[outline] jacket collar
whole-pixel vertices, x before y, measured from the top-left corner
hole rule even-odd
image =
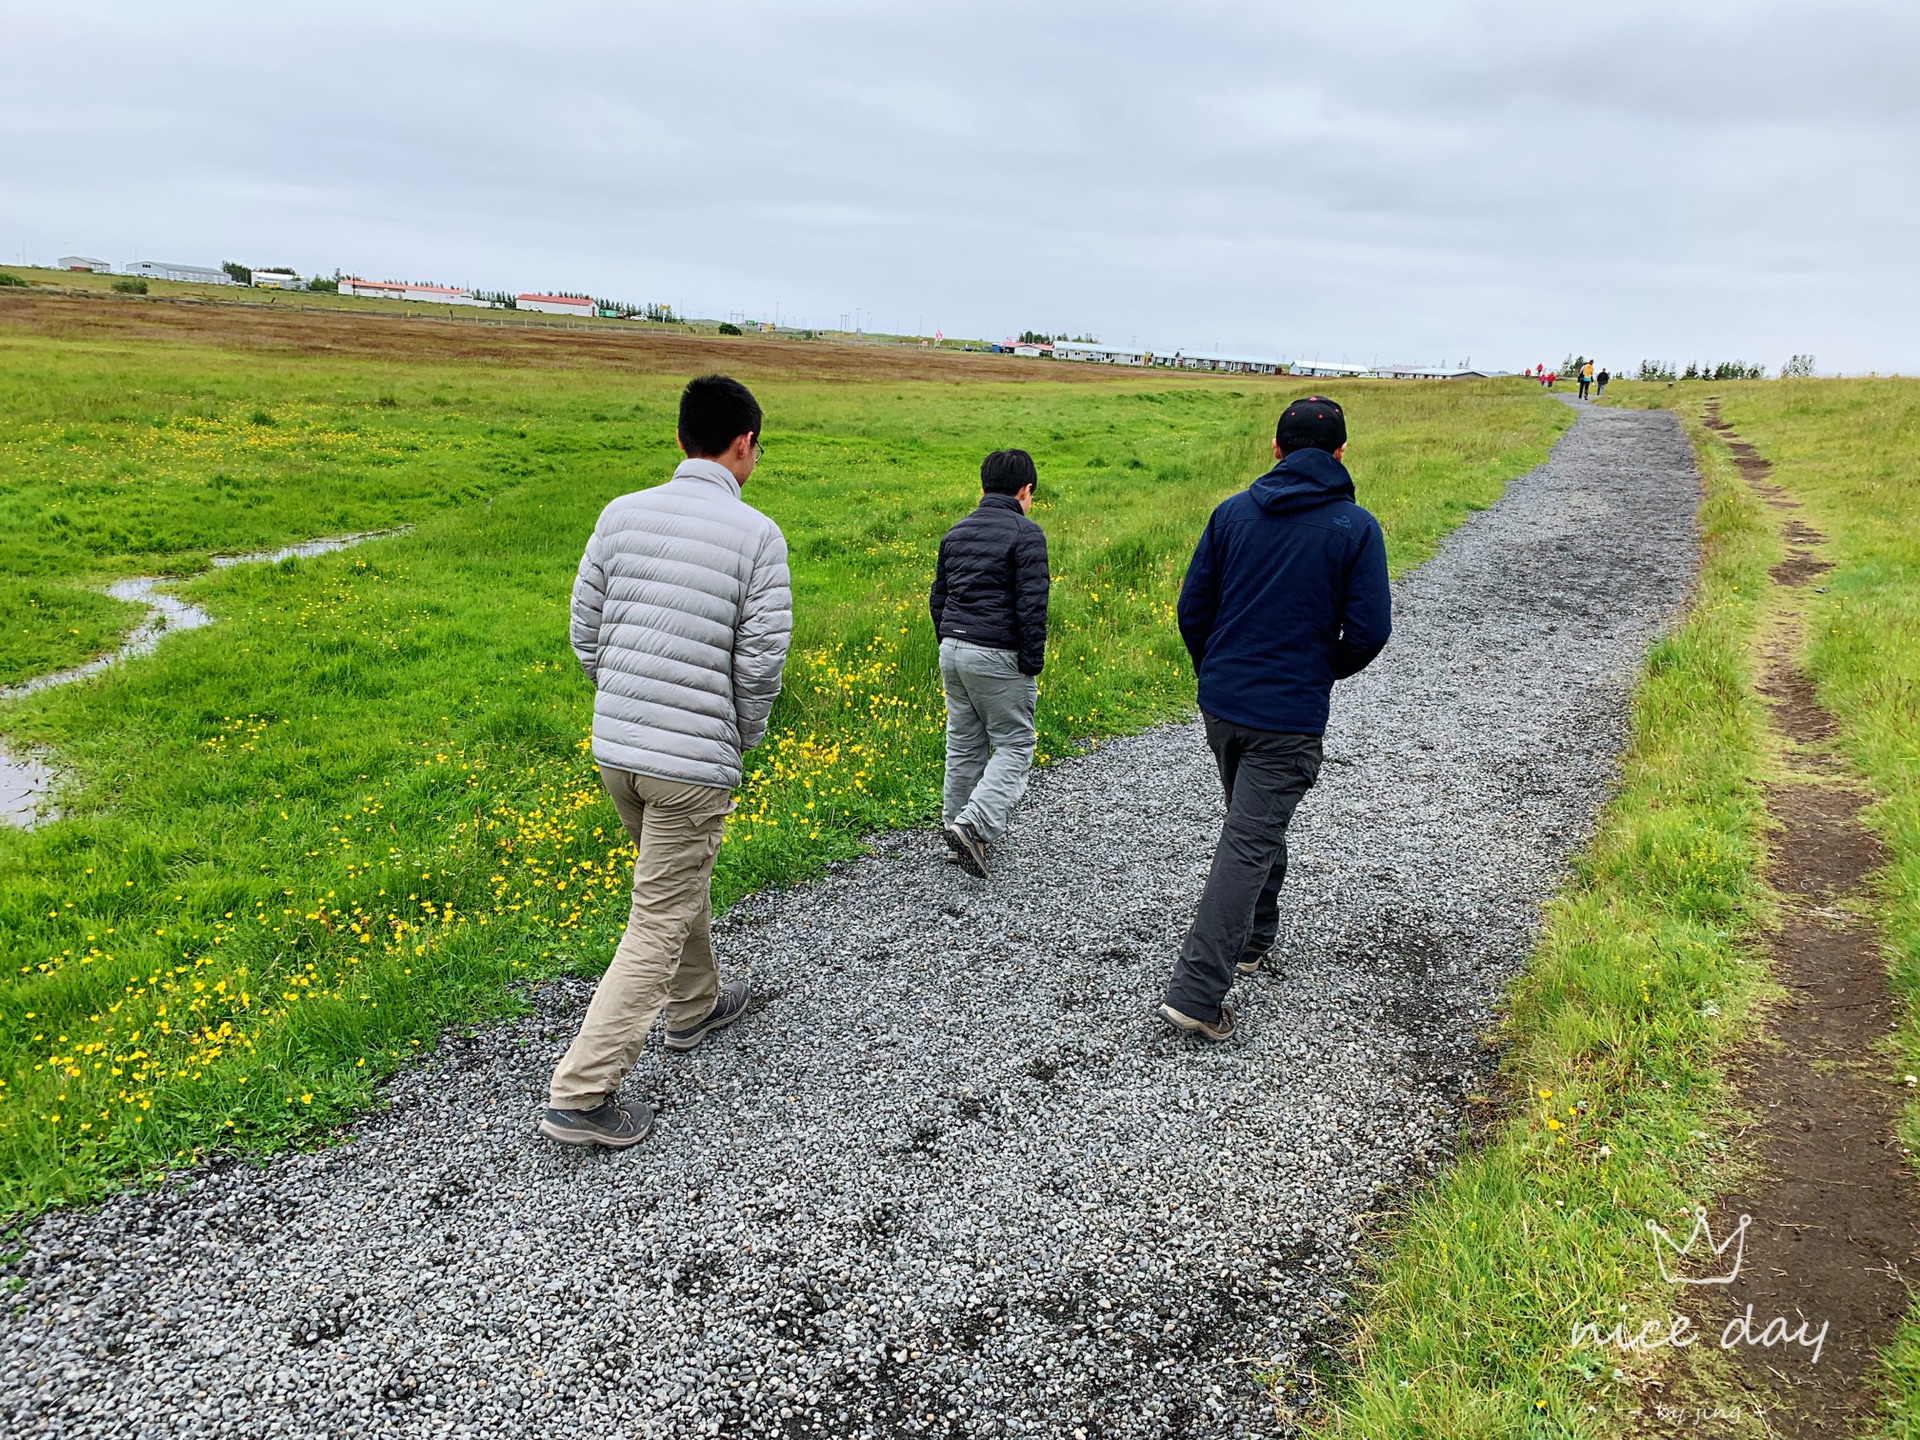
[[[1017,514],[1022,514],[1018,500],[1014,496],[993,492],[985,492],[981,497],[980,508],[992,507],[1010,510]]]
[[[1350,473],[1330,453],[1316,448],[1303,448],[1291,452],[1249,488],[1254,499],[1268,513],[1293,513],[1339,500],[1354,501],[1355,492]]]
[[[718,486],[726,490],[733,498],[740,499],[741,489],[739,481],[726,467],[711,459],[687,458],[678,465],[673,475],[672,480],[691,479]]]

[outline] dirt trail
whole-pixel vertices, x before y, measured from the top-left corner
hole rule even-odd
[[[1910,1305],[1907,1275],[1920,1275],[1920,1193],[1895,1132],[1904,1094],[1883,1044],[1898,1023],[1877,930],[1869,917],[1869,878],[1887,856],[1859,816],[1868,799],[1830,744],[1839,731],[1802,670],[1805,602],[1797,597],[1832,567],[1818,553],[1826,538],[1800,518],[1798,504],[1772,480],[1769,463],[1719,419],[1717,402],[1709,405],[1705,423],[1724,437],[1747,483],[1782,514],[1789,554],[1770,573],[1787,595],[1760,689],[1769,701],[1787,772],[1768,789],[1768,810],[1778,829],[1767,879],[1784,900],[1783,923],[1766,945],[1771,972],[1788,996],[1768,1017],[1772,1043],[1752,1045],[1735,1063],[1739,1099],[1756,1119],[1744,1139],[1759,1163],[1749,1183],[1721,1200],[1713,1220],[1717,1238],[1751,1214],[1744,1262],[1710,1330],[1751,1313],[1756,1338],[1773,1317],[1784,1317],[1787,1329],[1830,1327],[1817,1359],[1802,1345],[1737,1344],[1750,1406],[1764,1409],[1773,1434],[1795,1437],[1860,1433],[1879,1414],[1876,1360]]]

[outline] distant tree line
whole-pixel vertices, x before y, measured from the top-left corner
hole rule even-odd
[[[1071,340],[1081,343],[1098,344],[1097,337],[1087,334],[1070,337],[1067,333],[1051,334],[1030,330],[1026,330],[1019,335],[1018,344],[1046,345]]]
[[[1766,366],[1735,360],[1715,363],[1691,362],[1678,372],[1671,362],[1642,359],[1636,377],[1644,381],[1706,380],[1717,381],[1766,379]],[[1805,369],[1791,371],[1793,375],[1812,375],[1812,356],[1795,356],[1789,365],[1804,360]],[[1790,373],[1783,367],[1783,377]]]

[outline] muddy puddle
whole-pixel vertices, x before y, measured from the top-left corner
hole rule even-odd
[[[201,628],[215,622],[212,614],[170,592],[169,587],[197,577],[176,577],[134,577],[109,584],[102,592],[115,599],[145,607],[146,615],[117,648],[77,666],[40,675],[0,689],[0,702],[17,699],[51,688],[81,681],[115,666],[152,653],[165,635]],[[46,802],[56,776],[43,762],[0,748],[0,823],[25,828],[57,816]],[[221,569],[253,564],[274,564],[288,559],[317,557],[380,538],[401,534],[410,526],[316,539],[269,551],[211,557],[210,568]]]

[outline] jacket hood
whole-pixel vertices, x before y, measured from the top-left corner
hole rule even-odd
[[[1346,468],[1327,451],[1305,447],[1289,453],[1249,488],[1252,498],[1266,513],[1281,514],[1302,511],[1340,500],[1352,501],[1356,498],[1353,482]]]
[[[672,480],[696,479],[720,486],[736,499],[741,497],[741,485],[732,472],[718,462],[711,459],[689,458],[684,460],[676,467]]]

